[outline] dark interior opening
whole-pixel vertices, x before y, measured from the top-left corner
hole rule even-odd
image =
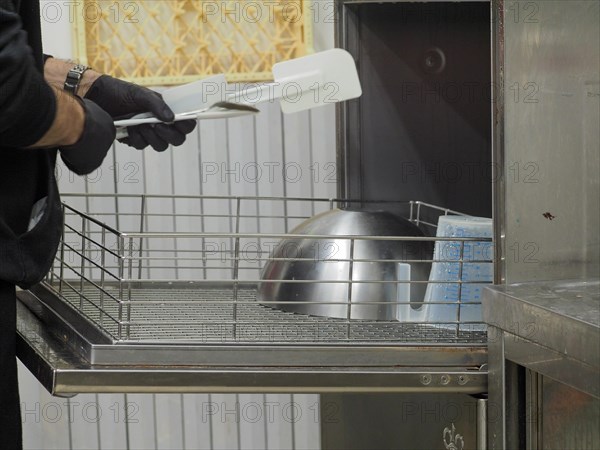
[[[419,200],[474,215],[492,217],[491,117],[492,113],[491,49],[490,38],[490,4],[486,2],[431,2],[427,3],[364,3],[347,5],[348,17],[346,25],[348,48],[356,58],[363,87],[363,97],[350,105],[346,125],[345,196],[367,200]]]

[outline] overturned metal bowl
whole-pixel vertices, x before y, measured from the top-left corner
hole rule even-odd
[[[273,250],[262,271],[258,294],[259,301],[269,306],[287,311],[327,317],[378,320],[402,320],[400,307],[396,304],[399,296],[398,263],[409,260],[431,259],[433,251],[431,243],[417,240],[425,235],[416,225],[389,212],[340,209],[335,209],[310,218],[289,233],[300,234],[307,237],[283,239]],[[431,265],[421,262],[414,262],[409,264],[411,272],[410,281],[428,281]],[[410,302],[422,302],[425,293],[426,284],[410,283]],[[385,236],[398,236],[415,237],[415,241],[386,240]],[[351,239],[350,236],[363,238]]]

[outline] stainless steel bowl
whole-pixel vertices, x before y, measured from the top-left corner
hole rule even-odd
[[[406,220],[384,211],[345,210],[335,209],[308,219],[289,233],[307,235],[306,238],[290,238],[282,240],[273,251],[262,271],[258,295],[260,302],[290,302],[266,305],[288,311],[337,318],[348,318],[348,305],[351,305],[350,319],[388,320],[401,319],[396,303],[398,295],[398,262],[408,260],[431,259],[433,248],[427,241],[392,241],[383,239],[354,239],[354,249],[348,236],[416,236],[425,236],[417,226]],[[431,266],[426,263],[411,263],[411,281],[428,281]],[[411,283],[410,302],[422,302],[425,293],[426,284]],[[382,302],[378,304],[368,304],[368,302]],[[319,234],[328,238],[318,238]]]

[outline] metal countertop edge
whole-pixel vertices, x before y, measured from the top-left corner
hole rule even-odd
[[[568,315],[562,314],[547,307],[521,298],[514,292],[506,292],[508,287],[501,285],[486,287],[482,297],[482,311],[484,321],[489,325],[509,333],[527,341],[532,342],[596,368],[600,368],[600,327],[593,324]],[[556,283],[559,282],[533,282],[510,286],[512,291]],[[488,336],[488,341],[496,338],[491,332]],[[569,280],[561,280],[561,284]],[[586,280],[577,280],[583,283]]]
[[[35,315],[22,306],[17,312],[17,356],[50,393],[57,396],[70,396],[80,393],[290,393],[361,392],[457,392],[475,394],[487,392],[487,372],[460,367],[430,368],[401,367],[383,368],[372,367],[308,368],[282,367],[119,366],[93,366],[80,358],[62,342],[44,333],[44,326]]]

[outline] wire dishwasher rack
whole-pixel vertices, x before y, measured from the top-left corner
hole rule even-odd
[[[74,195],[63,195],[64,233],[54,264],[45,281],[30,291],[51,313],[56,335],[65,341],[92,364],[156,364],[254,366],[390,366],[402,365],[435,366],[477,366],[485,363],[486,331],[480,322],[451,321],[443,323],[430,323],[389,320],[383,321],[318,317],[284,311],[258,301],[257,294],[262,268],[273,257],[272,250],[284,238],[301,237],[288,232],[314,214],[355,203],[340,199],[134,195]],[[407,240],[428,241],[433,249],[437,219],[441,215],[460,213],[417,201],[385,203],[385,209],[392,210],[420,227],[427,237],[317,236],[324,241],[335,239]],[[474,240],[492,242],[485,238],[451,238],[461,252],[452,261],[462,267],[465,242]],[[329,282],[360,283],[347,274],[336,280],[303,280],[309,284]],[[352,268],[353,261],[332,256],[332,263],[347,262]],[[419,263],[436,263],[432,255]],[[470,282],[458,280],[458,289]],[[382,204],[367,204],[373,209]],[[301,254],[287,257],[301,259]],[[411,261],[389,260],[394,263]]]

